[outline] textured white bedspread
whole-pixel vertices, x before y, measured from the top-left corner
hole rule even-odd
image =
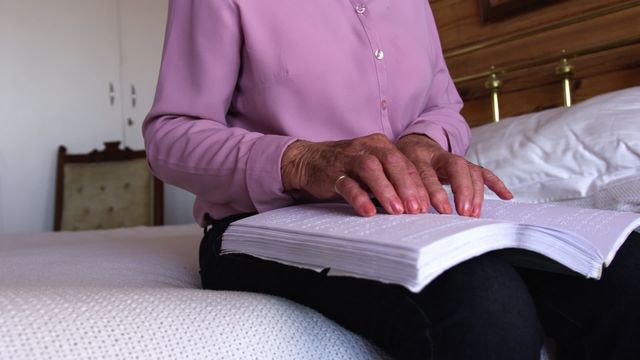
[[[182,289],[135,288],[119,289],[71,288],[25,289],[2,289],[0,296],[0,359],[254,359],[380,359],[384,356],[366,341],[307,308],[279,298],[253,294]]]
[[[197,251],[202,232],[198,227],[189,225],[70,233],[54,233],[0,236],[0,359],[318,359],[381,359],[385,356],[367,341],[337,325],[311,309],[277,297],[236,292],[220,292],[199,290]]]

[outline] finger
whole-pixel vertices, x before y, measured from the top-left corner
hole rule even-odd
[[[336,183],[335,188],[336,192],[344,198],[354,209],[358,215],[365,217],[373,216],[376,212],[375,206],[369,197],[368,193],[361,188],[357,181],[349,177],[346,177]]]
[[[419,166],[420,177],[428,193],[429,199],[431,203],[438,212],[442,214],[451,214],[452,211],[448,196],[441,183],[435,170],[429,166]]]
[[[461,157],[456,156],[450,158],[445,165],[445,173],[451,184],[452,191],[454,194],[454,198],[456,209],[459,215],[466,216],[471,216],[473,208],[472,201],[473,203],[474,190],[469,165],[465,159]]]
[[[366,154],[361,156],[355,163],[353,171],[357,179],[362,182],[364,186],[368,187],[375,196],[386,211],[390,214],[401,214],[405,211],[402,203],[392,184],[387,177],[385,173],[382,165],[378,158],[370,154]]]
[[[481,167],[471,166],[471,170],[470,174],[472,179],[473,189],[472,212],[470,216],[479,217],[481,213],[482,205],[484,198],[484,181]]]
[[[487,169],[483,168],[482,173],[484,181],[488,188],[498,195],[501,199],[505,200],[509,200],[513,198],[513,194],[506,186],[502,180],[491,171]]]
[[[390,150],[377,155],[383,167],[385,173],[401,200],[406,213],[413,214],[419,213],[422,207],[419,200],[418,191],[414,179],[417,175],[416,169],[403,154],[396,150]]]
[[[420,177],[420,176],[416,168],[416,171],[409,174],[416,187],[418,195],[418,200],[420,204],[420,212],[423,213],[427,212],[430,206],[430,198],[427,190],[425,185]]]

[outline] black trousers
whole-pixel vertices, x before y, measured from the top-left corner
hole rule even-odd
[[[640,359],[640,234],[633,233],[599,281],[539,271],[516,269],[495,254],[490,253],[467,261],[445,272],[417,295],[401,287],[368,280],[345,277],[330,277],[323,273],[292,267],[239,254],[219,256],[221,236],[228,224],[242,216],[235,216],[217,222],[206,233],[200,247],[201,276],[204,289],[248,291],[284,297],[314,309],[348,329],[365,337],[397,359],[539,359],[544,336],[555,340],[558,359]]]

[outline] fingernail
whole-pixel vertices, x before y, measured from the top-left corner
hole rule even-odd
[[[368,217],[372,216],[376,214],[376,210],[374,206],[368,206],[364,208],[363,211],[364,216]]]
[[[410,199],[408,202],[408,207],[410,212],[415,212],[419,211],[419,205],[416,199]]]
[[[395,214],[402,214],[404,211],[404,209],[401,203],[398,199],[396,199],[391,201],[391,205],[392,209]]]
[[[444,213],[449,214],[453,213],[452,212],[452,210],[451,205],[447,202],[442,206]]]
[[[479,217],[480,215],[480,209],[481,208],[477,207],[475,208],[474,208],[473,212],[473,216],[475,217]]]
[[[471,209],[471,204],[469,202],[465,202],[462,207],[462,214],[460,215],[470,215]]]

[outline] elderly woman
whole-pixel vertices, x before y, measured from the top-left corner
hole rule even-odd
[[[637,289],[618,285],[619,273],[639,264],[626,256],[637,242],[629,241],[600,283],[577,278],[517,269],[491,253],[452,268],[416,295],[401,287],[363,279],[335,277],[242,255],[219,255],[221,236],[229,222],[240,217],[304,201],[345,199],[359,216],[372,216],[377,212],[371,194],[388,214],[418,214],[432,207],[444,214],[453,212],[442,183],[450,183],[455,197],[454,206],[460,215],[479,217],[485,184],[505,200],[513,196],[492,172],[469,163],[462,157],[470,141],[469,129],[458,111],[463,107],[446,67],[431,10],[426,0],[268,0],[175,0],[171,2],[162,66],[155,103],[143,127],[150,165],[158,177],[198,195],[193,211],[198,222],[208,229],[201,246],[201,274],[204,288],[260,292],[284,297],[310,307],[367,338],[398,359],[538,359],[545,332],[556,340],[561,353],[579,357],[587,351],[593,359],[616,358],[638,349],[638,342],[629,338],[632,324],[619,309],[625,301],[604,296],[606,290],[620,296]]]

